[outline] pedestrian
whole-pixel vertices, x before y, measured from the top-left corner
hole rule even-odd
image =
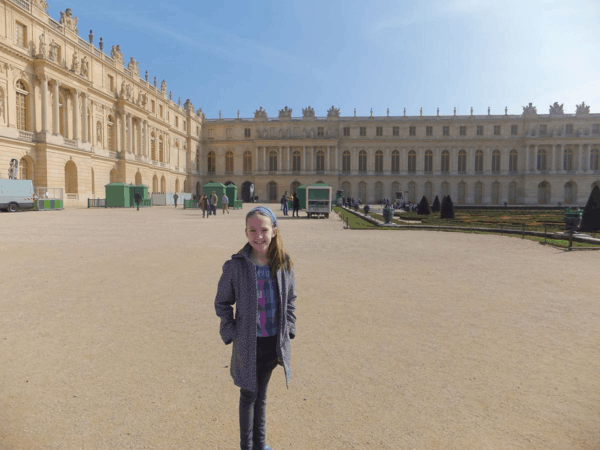
[[[173,197],[175,208],[177,208],[177,204],[178,196],[176,192]]]
[[[240,449],[249,449],[273,450],[266,443],[266,402],[268,385],[273,370],[279,365],[283,366],[288,389],[291,376],[291,339],[295,339],[296,329],[295,301],[296,297],[294,268],[291,258],[285,251],[278,227],[278,221],[269,207],[259,206],[249,211],[246,217],[246,236],[249,242],[229,260],[224,263],[222,276],[219,281],[215,303],[216,314],[220,319],[220,336],[226,345],[233,343],[230,365],[230,373],[235,385],[240,388],[239,412],[240,436]],[[233,308],[235,303],[235,316]]]
[[[211,212],[207,211],[209,206],[208,203],[208,198],[205,193],[203,193],[200,199],[200,204],[202,211],[202,215],[203,219],[205,217],[205,213],[209,213],[207,215],[208,218]]]
[[[293,216],[294,218],[294,212],[297,218],[299,217],[299,209],[300,205],[298,196],[296,191],[293,197]]]
[[[284,207],[285,195],[286,194],[282,195],[282,197],[280,201],[280,210],[283,210]]]
[[[212,213],[212,214],[216,216],[216,212],[218,201],[218,197],[215,191],[212,191],[211,197]]]
[[[139,206],[141,201],[141,197],[138,191],[137,193],[136,191],[135,196],[135,202],[137,206],[137,211],[139,211]]]
[[[285,191],[284,196],[283,211],[283,213],[286,217],[288,214],[288,207],[289,209],[288,202],[288,196],[287,191]]]
[[[222,202],[223,214],[224,214],[226,210],[229,215],[228,204],[228,197],[223,192]]]

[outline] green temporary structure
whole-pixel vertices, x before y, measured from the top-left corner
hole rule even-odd
[[[229,208],[232,209],[241,209],[242,207],[242,200],[238,200],[238,189],[234,184],[230,184],[230,185],[225,186],[225,191],[227,196],[229,200]],[[221,197],[222,199],[222,194]]]
[[[305,209],[306,207],[306,185],[301,185],[297,187],[297,193],[299,201],[299,209]]]
[[[145,206],[145,203],[147,203],[148,197],[148,186],[143,185],[135,185],[131,184],[128,186],[129,190],[129,196],[130,206],[132,207],[136,206],[135,201],[135,194],[138,193],[140,194],[142,201],[140,206]]]
[[[106,207],[130,207],[130,197],[129,186],[124,184],[125,183],[118,182],[105,185],[106,197]]]

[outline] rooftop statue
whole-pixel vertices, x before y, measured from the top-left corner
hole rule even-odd
[[[315,113],[314,109],[310,106],[306,107],[308,108],[302,108],[302,112],[303,118],[313,118],[315,117]]]
[[[61,17],[60,20],[60,24],[64,25],[67,28],[75,32],[76,33],[78,33],[77,24],[78,19],[77,17],[73,17],[72,13],[71,8],[67,8],[64,12],[62,10],[60,13]]]
[[[332,106],[327,112],[327,117],[340,117],[340,110],[339,108],[335,108],[332,104]]]
[[[132,73],[132,75],[137,76],[135,77],[139,76],[139,66],[136,60],[132,57],[130,57],[130,60],[128,64],[128,68]]]
[[[259,119],[266,120],[268,116],[266,110],[263,109],[261,105],[260,109],[255,111],[254,119]]]
[[[564,104],[559,105],[558,102],[554,102],[553,106],[552,104],[551,106],[550,104],[549,113],[555,115],[560,115],[564,114],[563,106]]]
[[[586,114],[590,114],[590,107],[589,105],[585,105],[585,102],[583,102],[579,105],[576,105],[576,113],[577,115]]]
[[[537,114],[537,110],[535,106],[533,106],[531,102],[530,102],[528,106],[523,106],[523,114]]]
[[[123,56],[121,52],[120,46],[118,43],[115,48],[114,44],[111,49],[111,58],[113,58],[115,62],[120,64],[123,65]]]
[[[285,119],[291,119],[292,117],[292,109],[287,106],[285,106],[285,108],[281,110],[279,110],[279,118],[280,120]]]

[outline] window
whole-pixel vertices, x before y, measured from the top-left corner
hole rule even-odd
[[[383,127],[376,127],[376,136],[383,136]]]
[[[495,125],[494,128],[494,135],[501,135],[501,126],[499,125]]]
[[[595,148],[590,151],[590,170],[594,171],[598,171],[599,169],[599,156],[600,152],[599,152],[598,148]]]
[[[175,117],[175,127],[178,128],[179,126],[179,119],[176,115]]]
[[[163,116],[163,105],[159,105],[159,114],[162,119]]]
[[[213,139],[214,137],[214,130],[210,129],[209,131],[208,129],[208,137],[209,139]]]
[[[350,127],[344,127],[343,130],[343,135],[346,136],[350,136]]]
[[[225,156],[225,160],[226,166],[225,171],[228,173],[232,173],[234,170],[234,158],[233,153],[232,151],[228,151]]]
[[[27,100],[28,92],[26,86],[22,80],[18,80],[16,84],[16,109],[17,129],[27,131]]]
[[[26,46],[26,26],[18,22],[16,22],[15,29],[15,44],[20,47],[25,48]]]
[[[592,133],[596,134],[600,133],[600,124],[594,124],[592,127]]]
[[[183,130],[186,131],[187,131],[187,124],[186,120],[183,120]]]
[[[152,113],[155,113],[156,111],[156,105],[154,100],[151,100],[151,109]]]
[[[252,171],[252,155],[250,151],[246,151],[243,156],[243,171],[247,173]]]
[[[410,150],[408,154],[408,172],[411,173],[416,173],[416,153],[414,150]]]
[[[399,128],[400,127],[397,126],[393,127],[393,136],[399,136]]]
[[[360,127],[360,136],[366,136],[366,127]]]
[[[573,170],[573,151],[570,149],[566,149],[564,153],[563,169],[567,171],[569,171]]]
[[[270,137],[273,138],[277,135],[276,134],[275,127],[270,127]]]
[[[518,170],[518,152],[514,149],[510,151],[509,158],[509,172],[516,173]]]
[[[110,92],[114,92],[114,77],[110,75],[108,75],[108,87],[110,91]],[[151,102],[154,104],[154,101]]]
[[[317,136],[319,137],[323,137],[324,135],[324,127],[317,127]]]
[[[244,132],[244,136],[247,138],[250,138],[251,136],[251,129],[249,128],[245,128]]]
[[[113,145],[114,139],[114,130],[113,126],[114,124],[114,120],[112,115],[109,115],[107,119],[107,146],[109,150],[114,151]]]
[[[410,128],[409,126],[409,136],[416,136],[416,128],[415,126],[411,126]]]
[[[431,126],[426,126],[426,136],[432,136],[433,132],[433,127]]]
[[[361,150],[359,153],[359,172],[364,173],[367,171],[367,154],[365,150]]]
[[[375,171],[379,173],[383,173],[383,153],[381,150],[377,150],[375,156]]]
[[[443,136],[449,136],[449,126],[443,126]]]
[[[342,169],[343,173],[350,173],[350,166],[351,156],[350,152],[346,150],[343,154]]]
[[[478,173],[482,173],[483,171],[483,152],[482,150],[478,150],[476,151],[475,160],[475,172]]]
[[[566,126],[566,134],[573,134],[573,124],[569,124],[567,125]]]
[[[227,128],[226,131],[226,138],[231,138],[232,136],[232,130],[229,128]]]
[[[467,132],[467,127],[465,126],[460,126],[460,135],[462,136],[466,136]]]
[[[495,173],[499,173],[500,171],[500,151],[496,149],[496,150],[493,151],[492,156],[492,172]]]
[[[547,170],[547,153],[545,149],[540,149],[539,151],[538,149],[537,162],[537,170],[539,171],[543,171]]]
[[[511,135],[516,136],[514,135],[518,135],[518,125],[511,125]]]
[[[441,160],[441,172],[444,173],[449,173],[449,151],[445,149],[442,153]]]
[[[484,134],[483,129],[485,127],[481,126],[477,126],[477,135],[483,136],[482,135]]]
[[[540,127],[539,134],[542,135],[546,135],[547,133],[547,125],[540,125]]]
[[[458,156],[458,172],[461,173],[466,173],[466,151],[464,150],[460,150]]]
[[[433,154],[431,150],[427,150],[425,153],[424,164],[424,169],[425,173],[431,173],[433,170]]]
[[[400,154],[398,150],[394,150],[392,153],[391,162],[392,172],[394,173],[398,173],[400,169],[399,170],[400,164]]]

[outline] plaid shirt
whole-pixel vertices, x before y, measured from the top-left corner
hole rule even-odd
[[[257,337],[266,337],[276,335],[278,330],[278,308],[279,298],[276,279],[271,279],[269,265],[265,266],[256,266],[257,284],[257,298],[258,302],[257,309]]]

